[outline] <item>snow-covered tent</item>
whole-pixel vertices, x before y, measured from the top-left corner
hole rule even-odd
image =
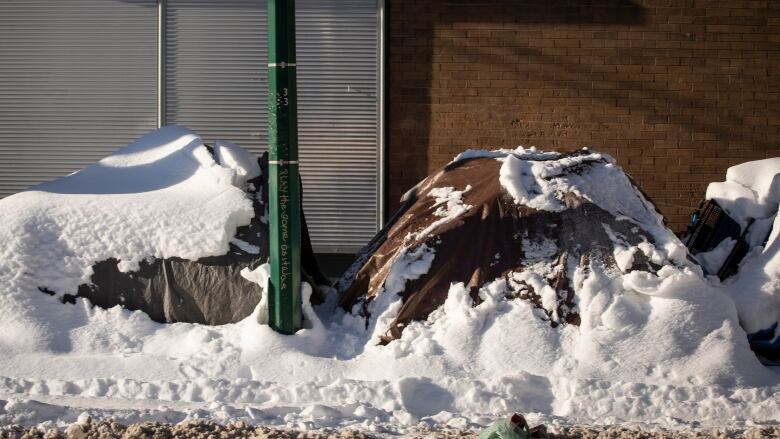
[[[267,187],[267,157],[261,159],[230,142],[218,141],[207,147],[198,135],[182,127],[170,126],[152,132],[94,164],[68,176],[32,188],[1,201],[7,226],[17,234],[5,259],[5,266],[15,263],[24,268],[25,276],[17,281],[72,303],[80,296],[105,309],[119,305],[130,310],[142,310],[157,322],[190,322],[216,325],[240,321],[252,313],[264,295],[255,271],[268,260]],[[325,279],[319,273],[304,226],[303,270],[320,283]]]
[[[423,181],[407,194],[402,208],[391,222],[366,249],[340,284],[342,306],[372,319],[369,303],[383,296],[401,295],[403,303],[382,337],[385,342],[399,337],[404,327],[414,320],[423,320],[446,302],[451,284],[463,284],[475,304],[481,303],[480,288],[492,281],[503,278],[507,283],[506,296],[532,302],[552,327],[562,324],[581,324],[577,294],[592,271],[603,271],[612,277],[641,282],[642,276],[656,276],[664,266],[687,266],[686,252],[670,231],[664,227],[661,216],[650,202],[609,156],[585,150],[565,154],[521,149],[515,151],[467,152]]]

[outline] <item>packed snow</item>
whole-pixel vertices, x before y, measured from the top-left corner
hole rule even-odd
[[[744,228],[751,219],[765,218],[776,214],[780,200],[780,157],[744,163],[727,169],[726,182],[712,183],[707,187],[706,198],[715,201],[728,212],[730,216],[739,222]]]
[[[739,222],[746,240],[751,249],[741,263],[738,273],[724,282],[729,291],[737,307],[741,324],[748,333],[771,329],[775,325],[775,339],[780,338],[780,238],[780,216],[778,216],[778,206],[780,202],[780,158],[771,158],[742,164],[728,168],[725,182],[711,183],[708,187],[706,195],[708,199],[714,200],[733,218]],[[717,253],[718,247],[704,256],[706,264],[713,253]]]
[[[657,274],[612,272],[599,268],[575,273],[582,324],[551,327],[528,302],[505,297],[510,280],[497,279],[482,286],[476,307],[463,284],[452,284],[446,303],[425,321],[409,324],[400,339],[381,347],[363,318],[340,310],[333,294],[317,308],[304,301],[305,328],[292,336],[278,334],[265,324],[267,304],[263,300],[252,315],[239,323],[213,327],[188,323],[158,324],[141,312],[93,307],[81,298],[72,306],[39,291],[42,286],[62,296],[89,279],[92,263],[114,256],[131,272],[143,258],[176,256],[189,259],[226,253],[237,227],[250,223],[253,204],[241,187],[255,171],[236,147],[216,148],[214,161],[200,137],[184,128],[170,127],[155,131],[85,170],[0,201],[0,350],[0,423],[73,423],[84,411],[95,418],[113,417],[121,422],[209,417],[223,422],[240,420],[305,429],[350,426],[378,432],[402,432],[419,425],[482,426],[513,411],[527,412],[530,423],[638,423],[679,428],[776,422],[780,416],[780,374],[761,365],[749,349],[732,299],[719,285],[686,259],[686,251],[641,194],[621,192],[617,184],[627,178],[607,155],[600,176],[556,180],[553,168],[535,169],[516,164],[527,154],[548,154],[530,149],[490,153],[510,168],[500,179],[519,203],[528,202],[555,209],[562,191],[574,191],[651,233],[655,240],[626,250],[666,264]],[[376,315],[391,318],[407,281],[426,272],[437,253],[420,247],[397,259],[385,286],[385,298],[374,303]],[[464,206],[456,190],[443,189],[436,198],[442,218],[455,218]],[[264,265],[241,274],[264,287],[268,282],[268,266]],[[534,256],[543,262],[551,250],[549,242],[539,242]],[[304,297],[312,290],[304,284]]]
[[[214,154],[217,161],[222,165],[235,170],[233,181],[234,186],[243,187],[247,181],[260,176],[261,172],[257,158],[252,153],[241,148],[237,145],[233,143],[221,140],[217,140],[214,144]]]
[[[700,263],[707,273],[717,273],[726,261],[729,255],[733,250],[737,243],[737,241],[731,237],[727,237],[716,246],[716,247],[709,251],[700,253],[696,255],[696,258]]]
[[[377,317],[371,320],[368,328],[372,334],[371,339],[378,343],[386,328],[395,318],[402,305],[402,301],[398,300],[398,295],[404,291],[407,281],[414,280],[427,273],[435,256],[435,250],[423,245],[413,250],[409,249],[403,249],[393,262],[390,271],[379,295],[379,300],[372,301],[369,306],[368,313]],[[358,315],[360,311],[360,304],[356,304],[352,314]]]

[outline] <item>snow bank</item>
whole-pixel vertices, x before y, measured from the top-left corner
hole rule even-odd
[[[774,337],[780,337],[780,238],[780,219],[778,215],[778,206],[780,202],[780,157],[739,164],[728,169],[725,182],[713,183],[707,187],[707,198],[715,201],[733,218],[739,222],[751,250],[741,263],[738,273],[725,281],[725,285],[737,306],[740,322],[748,333],[769,329],[777,323],[777,331]],[[716,249],[704,257],[708,258]]]
[[[545,311],[528,301],[506,297],[515,282],[546,282],[544,266],[558,247],[555,243],[518,235],[539,270],[482,284],[475,301],[463,283],[446,286],[447,302],[424,321],[412,322],[397,341],[377,346],[377,326],[367,328],[365,318],[341,310],[332,294],[321,307],[304,306],[306,327],[293,336],[282,336],[260,322],[267,303],[261,301],[253,315],[238,323],[214,327],[187,323],[157,324],[140,312],[95,308],[81,298],[73,306],[37,291],[43,285],[59,294],[68,293],[90,277],[89,266],[110,256],[120,259],[129,271],[147,256],[195,258],[227,252],[236,227],[249,223],[253,205],[239,186],[253,172],[237,154],[217,165],[196,134],[175,126],[152,133],[98,163],[75,174],[0,201],[0,381],[0,421],[28,424],[73,422],[85,412],[97,419],[109,417],[134,422],[148,419],[170,421],[207,417],[223,422],[239,420],[304,429],[350,426],[380,433],[400,433],[420,425],[482,426],[512,411],[526,412],[530,422],[643,422],[671,427],[740,425],[777,420],[780,409],[780,375],[759,365],[750,351],[730,300],[684,260],[685,251],[643,197],[638,197],[616,165],[605,155],[595,174],[557,178],[552,167],[530,172],[536,180],[521,183],[530,198],[537,187],[556,192],[542,194],[550,206],[566,205],[566,191],[576,191],[653,239],[640,243],[625,241],[619,227],[611,228],[615,242],[623,246],[622,268],[572,264],[571,280],[578,286],[581,324],[552,327]],[[425,276],[443,255],[432,246],[409,248],[393,262],[383,301],[374,301],[370,311],[389,320],[397,310],[401,291]],[[475,183],[471,188],[447,186],[425,198],[441,227],[449,227],[480,207],[468,201],[480,188]],[[628,270],[644,259],[665,263],[664,269],[644,274]],[[263,286],[268,280],[267,266],[242,272],[244,277]],[[555,154],[518,150],[513,157],[533,154],[550,158]],[[493,157],[504,161],[506,153],[496,152]]]

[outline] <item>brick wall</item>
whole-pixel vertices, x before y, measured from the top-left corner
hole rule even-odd
[[[723,180],[727,167],[745,161],[780,155],[780,0],[643,0],[564,0],[389,0],[389,195],[392,212],[403,192],[465,148],[526,145],[565,151],[586,146],[612,154],[652,197],[675,230],[681,230],[709,182]]]

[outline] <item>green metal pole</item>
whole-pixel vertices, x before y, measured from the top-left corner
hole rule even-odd
[[[292,334],[302,327],[300,272],[300,196],[298,155],[295,33],[295,0],[268,0],[268,23],[269,149],[270,256],[271,264],[271,273],[269,297],[269,321],[271,326],[281,333]]]

